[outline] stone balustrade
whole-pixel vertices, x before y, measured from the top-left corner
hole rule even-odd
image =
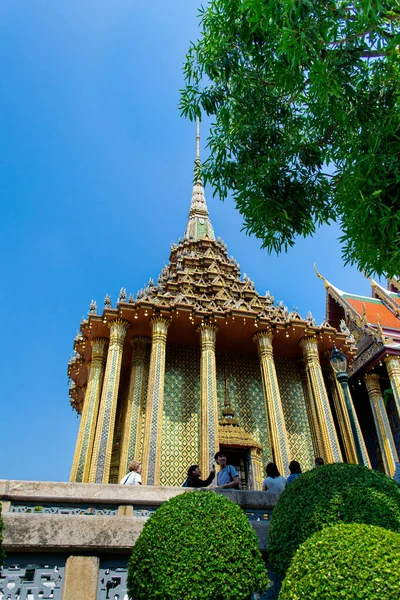
[[[203,493],[202,490],[174,487],[109,485],[90,483],[40,482],[32,481],[0,480],[0,500],[2,504],[2,518],[4,523],[3,544],[7,557],[0,578],[0,586],[9,578],[18,577],[18,567],[22,574],[27,565],[35,565],[38,572],[56,582],[52,598],[63,600],[95,600],[101,597],[102,586],[114,586],[112,591],[124,594],[127,564],[132,547],[136,541],[147,519],[161,504],[182,493]],[[241,506],[258,537],[260,550],[266,550],[269,519],[278,497],[268,492],[252,491],[214,490]],[[54,562],[56,571],[47,571]],[[82,579],[82,574],[86,569],[88,576]],[[22,576],[17,585],[24,585]]]

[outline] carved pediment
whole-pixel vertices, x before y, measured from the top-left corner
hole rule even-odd
[[[213,279],[211,283],[212,285],[216,285],[225,286],[225,282],[222,276],[220,275],[219,275]]]
[[[226,289],[221,289],[216,295],[216,299],[223,301],[231,299],[231,295],[228,293]]]
[[[212,273],[219,273],[220,271],[219,267],[215,261],[208,267],[207,272]]]

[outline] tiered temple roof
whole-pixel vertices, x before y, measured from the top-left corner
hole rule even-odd
[[[350,355],[353,351],[351,339],[346,332],[338,332],[327,320],[318,326],[310,312],[304,319],[299,314],[297,309],[289,310],[282,301],[276,303],[273,296],[267,291],[263,296],[258,293],[252,280],[245,273],[241,277],[240,266],[233,256],[228,255],[227,246],[221,238],[216,239],[210,220],[202,182],[197,176],[193,189],[187,225],[184,237],[172,245],[168,264],[163,267],[156,282],[152,279],[135,295],[127,295],[126,289],[122,287],[115,308],[108,293],[104,301],[104,308],[101,315],[97,314],[97,302],[91,301],[88,317],[83,319],[74,342],[75,354],[69,362],[68,375],[72,383],[70,390],[71,404],[77,411],[81,412],[88,372],[87,365],[91,357],[91,340],[98,337],[108,337],[108,323],[118,318],[131,323],[125,341],[126,346],[133,336],[151,336],[150,318],[154,315],[164,315],[171,318],[168,334],[168,342],[189,345],[198,345],[197,325],[211,321],[219,326],[217,349],[228,349],[238,351],[256,351],[251,337],[258,330],[272,329],[274,333],[274,351],[277,356],[296,357],[302,354],[298,343],[305,335],[318,336],[320,352],[333,347],[334,343]],[[199,166],[199,134],[197,129],[196,166]]]
[[[363,296],[344,292],[332,284],[316,271],[318,276],[324,280],[326,291],[326,319],[330,325],[343,331],[349,331],[357,347],[357,353],[348,371],[353,375],[359,371],[363,371],[390,354],[400,354],[400,282],[396,279],[388,279],[387,289],[370,277],[372,287],[371,296]]]

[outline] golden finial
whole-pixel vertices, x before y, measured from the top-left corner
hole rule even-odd
[[[368,321],[367,322],[366,308],[365,304],[362,300],[362,314],[361,319],[362,317],[362,321],[365,325]]]
[[[328,289],[332,286],[331,285],[326,278],[321,275],[318,271],[316,265],[316,261],[313,266],[315,272],[318,278],[323,280],[325,288]]]
[[[363,268],[362,273],[363,275],[370,280],[372,287],[376,287],[378,285],[376,281],[374,280],[372,276],[368,275],[366,271]]]

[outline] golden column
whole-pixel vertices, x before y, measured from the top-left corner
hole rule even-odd
[[[326,390],[320,363],[318,349],[318,342],[316,336],[311,336],[302,339],[300,343],[303,353],[307,375],[307,380],[310,388],[309,393],[310,399],[314,406],[313,415],[317,422],[314,425],[322,452],[322,458],[328,463],[343,461],[333,419]]]
[[[218,326],[213,324],[203,323],[196,328],[200,335],[201,347],[200,376],[200,466],[203,473],[208,473],[214,458],[214,454],[219,450],[219,433],[216,373],[215,345]]]
[[[385,358],[384,362],[385,362],[389,376],[391,385],[398,414],[400,419],[400,356],[391,355]]]
[[[130,341],[133,348],[130,379],[125,417],[123,426],[119,475],[119,480],[126,474],[129,462],[134,459],[140,460],[140,449],[142,422],[142,417],[144,408],[146,380],[148,373],[148,353],[151,340],[145,337],[135,337]]]
[[[275,462],[281,474],[288,474],[288,465],[290,461],[289,445],[279,388],[273,356],[273,335],[271,331],[261,331],[253,335],[253,340],[257,345],[261,371],[265,402],[270,434],[272,455]]]
[[[89,479],[90,466],[99,404],[103,379],[108,340],[104,338],[96,338],[91,342],[92,350],[92,356],[82,413],[78,436],[76,445],[70,479],[71,482],[87,482]]]
[[[379,378],[377,374],[367,374],[364,379],[367,389],[373,415],[380,448],[384,464],[385,471],[388,476],[392,477],[395,469],[395,462],[399,460],[384,403],[379,382]]]
[[[348,412],[342,386],[337,379],[335,373],[331,370],[328,377],[340,430],[345,450],[347,461],[354,464],[358,463],[355,445]],[[349,386],[348,389],[349,399],[351,405],[358,438],[365,467],[366,466],[371,467],[369,458],[357,416],[351,396]]]
[[[91,464],[89,481],[97,483],[108,483],[109,480],[115,420],[117,405],[122,357],[124,341],[129,322],[118,319],[109,323],[110,331],[110,337],[104,381],[101,397]]]
[[[147,394],[145,424],[142,459],[143,472],[142,473],[142,480],[144,484],[151,485],[159,485],[160,481],[160,457],[164,395],[165,363],[167,332],[171,319],[166,317],[158,316],[152,318],[150,321],[152,329],[152,341],[149,370],[148,389]]]
[[[315,456],[322,456],[323,452],[323,444],[320,429],[319,429],[317,416],[315,403],[311,391],[311,387],[309,374],[306,370],[303,359],[298,359],[301,360],[300,374],[308,421],[310,429],[314,453]]]

